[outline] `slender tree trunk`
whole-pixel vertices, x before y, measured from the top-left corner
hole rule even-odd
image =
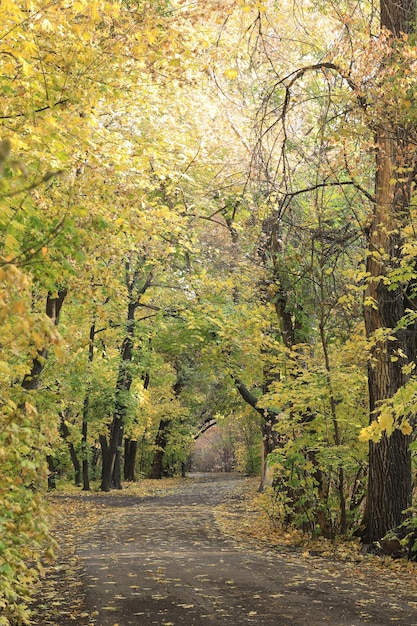
[[[320,333],[321,341],[325,364],[326,374],[326,380],[328,389],[330,408],[334,434],[334,442],[336,446],[341,446],[341,438],[335,398],[331,376],[331,371],[330,360],[324,327],[323,315],[320,324]],[[347,531],[347,515],[345,489],[345,479],[344,470],[341,465],[338,470],[338,486],[340,509],[340,531],[342,535],[345,535]]]
[[[69,434],[69,430],[67,425],[65,422],[65,415],[61,414],[60,430],[63,438],[66,442],[68,446],[70,454],[74,469],[74,481],[76,486],[81,486],[81,466],[74,446],[71,441],[68,441]]]
[[[125,437],[125,444],[124,451],[125,449],[124,458],[124,476],[125,480],[134,482],[136,480],[135,475],[135,468],[137,448],[138,444],[137,440],[133,440]]]
[[[125,444],[124,467],[124,476],[125,480],[135,482],[136,480],[135,474],[136,458],[138,446],[137,440],[133,440],[129,438],[125,438]],[[143,386],[145,390],[148,389],[150,381],[150,376],[148,372],[143,376]]]
[[[129,301],[126,330],[126,335],[122,345],[118,377],[116,385],[116,399],[114,415],[110,432],[110,438],[107,453],[103,460],[103,468],[101,488],[102,491],[109,491],[112,485],[112,479],[115,484],[116,488],[121,488],[120,475],[120,448],[123,439],[124,421],[127,409],[126,402],[126,395],[130,389],[132,381],[132,375],[129,366],[131,362],[133,353],[133,343],[136,302]]]
[[[101,480],[103,480],[105,464],[108,456],[108,443],[107,438],[105,435],[101,434],[99,436],[99,441],[101,450],[102,462],[101,476]]]
[[[257,406],[258,398],[251,393],[243,383],[239,379],[235,378],[234,380],[236,388],[245,402],[254,408],[262,417],[262,424],[261,428],[262,434],[262,457],[261,480],[259,491],[263,491],[266,486],[271,486],[273,482],[273,477],[268,468],[268,455],[281,445],[280,439],[279,435],[274,428],[278,420],[278,416],[275,412],[261,408]]]
[[[133,355],[135,323],[135,312],[141,297],[151,285],[153,274],[151,269],[140,288],[138,287],[140,272],[138,268],[132,271],[131,263],[128,258],[125,263],[126,279],[126,285],[129,298],[126,325],[126,334],[121,347],[119,370],[116,386],[116,392],[114,417],[110,429],[110,438],[106,454],[103,458],[103,465],[101,491],[109,491],[113,481],[117,488],[121,488],[121,480],[120,463],[121,457],[120,452],[123,440],[124,424],[127,411],[127,396],[130,390],[132,382],[131,364]],[[106,449],[102,446],[102,450]]]
[[[27,390],[33,390],[38,388],[40,377],[44,368],[45,362],[48,356],[48,350],[45,346],[42,350],[38,351],[38,356],[33,359],[31,372],[25,376],[22,382],[22,387]],[[49,293],[48,292],[45,311],[46,315],[50,318],[54,325],[58,326],[61,311],[64,300],[67,294],[67,288],[60,288],[56,297]]]
[[[83,405],[82,418],[82,457],[83,491],[90,491],[89,465],[88,454],[88,423],[89,409],[91,385],[90,377],[91,371],[91,364],[94,359],[94,343],[96,332],[96,325],[94,319],[90,327],[89,340],[89,353],[88,357],[89,365],[89,377],[87,384]]]
[[[376,333],[388,330],[387,337],[374,342],[371,354],[368,376],[369,396],[371,420],[376,419],[380,403],[392,397],[408,380],[402,366],[416,360],[415,327],[397,330],[399,322],[410,305],[405,285],[393,286],[387,276],[391,270],[400,267],[402,251],[401,229],[409,215],[410,196],[416,153],[409,136],[410,130],[393,124],[388,119],[375,121],[376,149],[375,207],[369,232],[367,262],[368,282],[364,311],[367,336],[374,339]],[[380,443],[370,442],[369,451],[369,475],[366,510],[364,543],[369,543],[378,540],[404,520],[404,511],[411,506],[412,489],[410,437],[396,429],[390,437],[383,434]],[[381,26],[389,30],[394,37],[415,31],[416,0],[381,0]]]
[[[25,375],[21,384],[24,389],[28,391],[34,390],[39,387],[40,378],[45,365],[45,362],[48,356],[48,348],[46,347],[38,351],[38,355],[33,359],[32,366],[30,373]],[[51,320],[55,326],[59,324],[59,319],[63,303],[67,294],[67,288],[60,288],[56,297],[48,292],[45,313]],[[48,489],[52,490],[56,488],[56,483],[55,479],[56,473],[56,462],[52,455],[47,455],[47,461],[49,474],[48,477]]]
[[[152,461],[149,478],[154,479],[160,479],[169,472],[172,468],[164,467],[164,462],[165,452],[168,441],[168,437],[170,425],[170,420],[161,419],[155,441],[155,450]],[[173,387],[173,392],[175,397],[178,397],[184,386],[184,381],[180,362],[176,364],[177,379]],[[149,383],[149,376],[145,382],[147,386]]]
[[[161,479],[164,473],[163,460],[166,446],[167,442],[167,436],[169,425],[169,420],[161,420],[159,426],[155,442],[155,451],[153,457],[152,463],[149,476],[152,479]]]
[[[88,425],[87,421],[84,417],[84,410],[83,413],[82,436],[82,465],[83,487],[83,491],[90,491],[89,469],[88,452],[87,447]],[[87,410],[88,412],[88,405]]]
[[[56,473],[57,475],[56,461],[54,457],[50,455],[47,456],[48,474],[48,490],[51,491],[56,489]]]

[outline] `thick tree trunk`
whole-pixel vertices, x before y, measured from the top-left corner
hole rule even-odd
[[[56,476],[57,472],[56,463],[56,459],[50,455],[47,456],[48,474],[48,490],[51,491],[56,489]]]
[[[82,437],[82,465],[83,487],[83,491],[90,491],[89,467],[88,454],[87,444],[88,428],[88,424],[86,418],[84,418],[84,410],[83,412]],[[88,411],[88,404],[87,409]]]
[[[410,196],[416,153],[409,136],[411,129],[392,124],[389,119],[375,120],[376,152],[375,201],[373,218],[369,231],[367,261],[368,285],[365,300],[364,314],[367,337],[373,340],[369,364],[368,381],[371,420],[377,419],[380,404],[394,395],[408,381],[403,366],[416,360],[415,326],[398,330],[399,323],[410,306],[406,284],[392,285],[388,274],[401,265],[402,245],[401,230],[409,216]],[[410,438],[396,429],[390,437],[384,433],[380,442],[370,442],[369,453],[369,476],[365,522],[364,543],[370,543],[380,539],[404,520],[404,510],[410,506],[412,493]],[[414,0],[381,0],[381,26],[391,31],[393,36],[414,31],[416,6]],[[379,331],[381,338],[375,337]]]
[[[395,37],[399,37],[403,33],[409,33],[415,31],[416,5],[415,0],[380,0],[380,19],[381,27],[388,29]]]
[[[103,480],[104,473],[104,469],[107,461],[108,455],[108,443],[107,438],[105,435],[101,434],[99,436],[99,440],[101,451],[102,461],[101,476],[101,480]]]
[[[133,440],[129,438],[125,438],[124,470],[124,480],[135,482],[136,480],[135,474],[136,464],[136,458],[138,446],[137,440]],[[150,376],[148,372],[142,376],[143,382],[143,386],[145,390],[148,389],[150,381]]]

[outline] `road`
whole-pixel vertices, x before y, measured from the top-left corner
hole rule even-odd
[[[301,554],[282,554],[272,551],[264,551],[240,544],[223,536],[215,524],[214,507],[229,498],[237,486],[237,478],[226,475],[190,478],[173,493],[156,497],[142,498],[121,494],[113,494],[104,503],[102,495],[91,496],[89,501],[101,503],[100,515],[96,524],[84,534],[77,549],[84,572],[83,581],[87,611],[94,613],[97,626],[170,626],[203,624],[221,626],[244,624],[283,626],[349,625],[387,626],[394,624],[404,626],[417,626],[417,609],[373,581],[353,580],[344,576],[344,569],[336,563],[319,558],[311,562],[302,558]]]

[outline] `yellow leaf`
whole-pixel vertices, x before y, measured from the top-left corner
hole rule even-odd
[[[412,432],[412,428],[408,420],[406,420],[402,423],[401,428],[401,430],[402,434],[406,435],[410,435]]]
[[[380,425],[381,430],[385,430],[387,434],[388,435],[392,434],[394,427],[394,419],[392,415],[389,411],[384,411],[386,412],[381,413],[378,419],[379,427]]]
[[[39,332],[34,331],[32,334],[32,337],[37,349],[40,350],[44,347],[45,340],[43,336],[38,333]]]
[[[226,78],[233,79],[237,78],[238,74],[238,72],[236,69],[230,68],[231,69],[226,69],[223,74]]]
[[[154,44],[157,38],[159,33],[158,29],[152,29],[146,31],[146,36],[148,40],[148,41],[151,45]]]
[[[362,428],[358,437],[358,440],[363,443],[369,442],[371,438],[371,434],[368,427],[364,428]]]

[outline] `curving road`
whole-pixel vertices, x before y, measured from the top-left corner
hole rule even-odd
[[[112,494],[102,505],[99,521],[80,541],[78,551],[85,574],[84,582],[87,610],[95,613],[97,626],[157,626],[197,625],[235,626],[239,624],[310,626],[322,625],[417,626],[417,610],[408,602],[389,595],[385,589],[370,583],[348,581],[337,567],[324,559],[307,562],[300,557],[261,551],[234,543],[221,535],[214,522],[214,507],[228,498],[235,489],[238,478],[227,475],[191,477],[173,494],[151,498],[140,498]],[[408,600],[417,606],[417,598],[411,596]],[[103,503],[103,496],[91,496],[99,502]]]

